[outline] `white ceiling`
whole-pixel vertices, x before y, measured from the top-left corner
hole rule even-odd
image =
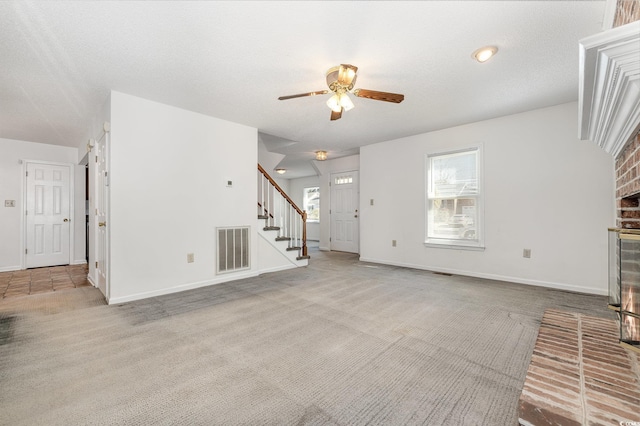
[[[289,155],[284,159],[293,165],[288,177],[296,176],[294,163],[301,160],[308,163],[317,149],[329,150],[330,158],[358,152],[359,146],[566,102],[578,100],[578,39],[602,31],[606,1],[395,1],[195,2],[177,1],[151,2],[58,2],[0,1],[0,137],[69,146],[83,145],[89,125],[111,89],[258,128],[269,150]],[[352,97],[356,107],[332,123],[326,101],[329,95],[278,101],[278,96],[325,89],[325,70],[342,62],[359,66],[357,87],[405,94],[404,102],[396,104]],[[500,49],[497,56],[483,65],[471,60],[472,51],[484,45],[495,45]]]

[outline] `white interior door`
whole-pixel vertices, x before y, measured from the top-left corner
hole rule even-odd
[[[70,182],[71,174],[71,166],[31,162],[26,162],[26,248],[25,263],[27,268],[61,265],[70,264],[71,200]]]
[[[358,171],[350,171],[348,172],[331,174],[331,207],[330,211],[331,223],[331,250],[359,253],[359,194]]]
[[[108,147],[109,133],[105,132],[103,136],[96,144],[95,193],[95,214],[94,227],[95,233],[96,273],[97,285],[105,297],[109,299],[108,276],[108,226],[107,222],[108,200]]]

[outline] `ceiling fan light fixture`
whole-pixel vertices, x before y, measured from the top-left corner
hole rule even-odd
[[[341,112],[342,107],[340,103],[340,97],[341,96],[336,93],[328,99],[326,103],[327,105],[332,111],[337,112]]]
[[[473,58],[479,62],[483,63],[487,61],[497,53],[498,48],[494,46],[486,46],[476,50],[472,55]]]
[[[339,95],[339,102],[341,107],[346,111],[347,111],[351,110],[354,106],[353,102],[352,101],[346,93],[344,93]]]
[[[316,157],[314,158],[319,161],[323,161],[327,159],[327,152],[325,151],[316,151],[315,153]]]
[[[286,173],[286,169],[284,168],[277,168],[275,169],[276,173],[277,173],[281,175]]]

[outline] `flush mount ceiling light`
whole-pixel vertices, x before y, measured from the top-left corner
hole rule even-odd
[[[281,174],[281,175],[286,173],[286,169],[282,168],[279,168],[275,169],[276,173]]]
[[[499,49],[494,46],[486,46],[476,50],[472,55],[474,59],[481,63],[485,62],[495,55]]]
[[[316,160],[321,161],[323,161],[327,159],[327,152],[325,151],[317,151],[315,152],[316,156]]]

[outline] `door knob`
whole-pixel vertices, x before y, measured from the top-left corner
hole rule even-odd
[[[63,222],[69,222],[69,219],[65,218],[64,217]]]
[[[359,216],[357,214],[353,216],[356,218]]]
[[[101,227],[102,227],[106,226],[106,222],[99,222],[98,226]]]

